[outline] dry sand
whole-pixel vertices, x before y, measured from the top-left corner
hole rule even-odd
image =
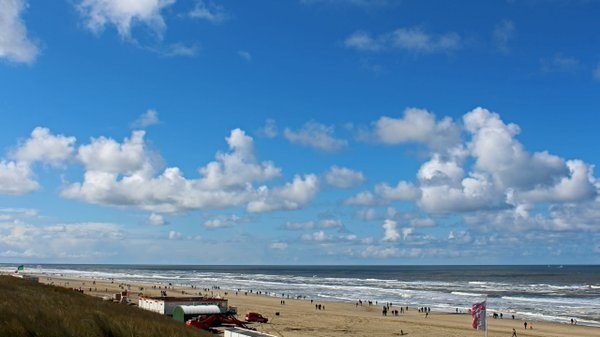
[[[358,336],[379,337],[399,336],[402,330],[408,337],[441,336],[455,337],[472,336],[484,336],[483,332],[474,330],[470,327],[471,319],[469,314],[431,312],[428,317],[418,312],[416,308],[409,308],[408,312],[397,316],[382,316],[382,305],[374,306],[357,306],[352,303],[328,302],[315,302],[311,304],[310,300],[283,299],[286,304],[281,304],[282,298],[249,293],[246,295],[229,290],[216,290],[192,289],[187,286],[174,286],[167,290],[169,296],[197,296],[200,291],[204,295],[226,297],[230,305],[238,308],[238,318],[243,319],[243,315],[249,311],[258,312],[269,318],[269,323],[252,325],[258,330],[278,336],[293,337],[307,336],[324,337]],[[511,336],[513,327],[517,330],[518,336],[538,336],[542,337],[559,336],[563,337],[590,336],[600,336],[600,328],[572,325],[562,322],[558,323],[529,321],[533,325],[533,329],[524,329],[522,320],[506,318],[502,319],[488,318],[489,337]],[[124,285],[116,281],[97,280],[77,278],[40,277],[40,282],[52,284],[69,288],[83,289],[85,293],[96,296],[106,296],[125,289],[129,289],[129,295],[133,303],[137,303],[137,295],[142,294],[149,296],[158,296],[160,292],[159,286],[165,289],[166,284],[134,284]],[[315,310],[315,303],[323,304],[326,310]],[[392,305],[392,310],[401,308]]]

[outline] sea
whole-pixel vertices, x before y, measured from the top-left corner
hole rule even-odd
[[[113,279],[120,282],[144,282],[213,288],[258,292],[277,297],[304,298],[319,301],[342,301],[351,303],[371,301],[378,304],[389,303],[400,306],[421,307],[430,307],[432,311],[445,312],[466,312],[475,303],[487,301],[488,314],[501,313],[505,319],[519,319],[555,322],[569,324],[571,319],[577,320],[577,324],[600,327],[600,265],[454,266],[264,266],[132,265],[37,264],[25,266],[25,272],[43,277],[61,276],[103,279]],[[0,264],[0,272],[15,272],[17,265]]]

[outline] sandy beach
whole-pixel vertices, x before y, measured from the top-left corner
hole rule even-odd
[[[370,306],[364,302],[362,306],[352,303],[330,302],[315,302],[311,303],[310,299],[292,299],[240,292],[222,289],[193,289],[188,286],[169,286],[165,284],[130,283],[124,284],[117,280],[111,281],[95,279],[59,277],[48,277],[40,276],[40,282],[69,288],[82,289],[84,293],[99,297],[108,296],[126,289],[132,302],[137,304],[137,297],[141,294],[148,296],[159,296],[161,291],[167,287],[168,296],[196,296],[200,293],[210,296],[219,296],[229,299],[229,305],[238,307],[238,318],[249,311],[258,312],[269,318],[269,323],[253,325],[257,330],[280,336],[292,337],[309,336],[337,337],[346,336],[400,336],[402,331],[410,337],[439,336],[457,337],[468,336],[484,336],[483,331],[476,331],[471,328],[471,317],[467,314],[432,312],[427,317],[412,306],[403,314],[382,316],[382,304]],[[501,319],[494,319],[488,317],[489,337],[511,336],[513,327],[519,336],[557,337],[562,336],[598,336],[600,332],[598,328],[562,323],[527,321],[534,328],[525,330],[522,320],[508,317]],[[399,310],[401,303],[393,305],[390,310]],[[316,303],[324,306],[323,310],[314,309]]]

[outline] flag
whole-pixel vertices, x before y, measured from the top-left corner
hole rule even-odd
[[[17,267],[17,271],[24,271],[24,265],[20,265]]]
[[[486,301],[482,301],[484,302],[473,304],[471,313],[472,315],[472,326],[474,329],[481,330],[486,330]]]

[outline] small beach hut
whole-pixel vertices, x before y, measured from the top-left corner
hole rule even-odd
[[[220,308],[216,305],[179,305],[174,308],[173,313],[173,319],[180,322],[184,322],[200,315],[217,314],[222,313]]]

